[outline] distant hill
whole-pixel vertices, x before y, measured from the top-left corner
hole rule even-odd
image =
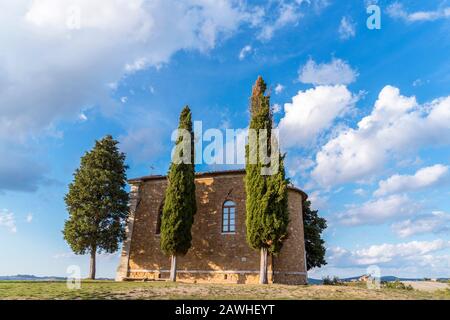
[[[64,281],[68,279],[66,277],[50,276],[45,276],[25,275],[14,275],[10,276],[0,276],[0,281]],[[108,278],[97,278],[97,280],[112,280],[114,279]]]
[[[381,279],[381,281],[389,282],[400,281],[421,281],[425,279],[423,278],[404,278],[393,276],[382,276]],[[358,280],[358,279],[363,276],[355,276],[357,277],[352,277],[341,279],[342,281],[347,282]]]
[[[13,275],[11,276],[0,276],[0,280],[5,281],[5,280],[16,281],[63,281],[67,279],[65,277],[47,276],[41,277],[33,275]]]
[[[423,278],[404,278],[393,276],[382,276],[380,280],[385,282],[404,281],[422,281],[425,279]],[[308,284],[317,285],[319,285],[323,283],[322,279],[318,279],[308,278]],[[341,281],[346,282],[350,282],[358,280],[362,276],[356,276],[354,277],[342,278]],[[449,281],[450,279],[450,278],[438,278],[437,281]]]
[[[307,281],[308,279],[308,284],[314,285],[318,285],[322,284],[323,281],[318,279],[316,279],[308,278]]]

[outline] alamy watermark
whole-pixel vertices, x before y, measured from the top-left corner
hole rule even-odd
[[[81,289],[81,270],[80,266],[76,265],[70,265],[69,267],[68,265],[66,272],[69,276],[68,276],[66,281],[66,285],[69,290],[77,290]]]
[[[78,6],[73,5],[68,7],[66,13],[66,27],[71,30],[77,30],[81,29],[81,14],[82,12],[80,7]]]
[[[191,136],[188,130],[182,129],[177,129],[172,132],[171,139],[173,142],[179,141],[172,150],[172,162],[178,164],[182,163],[189,164],[203,164],[212,165],[216,164],[239,165],[246,165],[246,152],[248,152],[248,164],[261,164],[261,175],[273,175],[279,172],[280,151],[279,148],[279,130],[275,128],[269,130],[265,129],[225,129],[225,137],[221,129],[211,128],[203,132],[202,121],[194,121],[194,159],[192,159],[192,145]]]
[[[366,25],[369,30],[380,30],[381,28],[381,10],[379,6],[375,4],[372,4],[367,7],[366,12],[370,15],[367,19],[366,21]]]
[[[368,290],[369,289],[380,289],[381,285],[381,269],[376,265],[372,265],[367,268],[366,274],[367,276],[367,282],[366,282]]]

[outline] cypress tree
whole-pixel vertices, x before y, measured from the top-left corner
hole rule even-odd
[[[280,155],[278,172],[272,175],[262,175],[262,168],[269,166],[261,161],[259,152],[259,148],[268,146],[268,157],[274,150],[270,150],[273,120],[270,108],[270,96],[265,95],[266,85],[262,77],[258,77],[252,91],[251,103],[250,107],[251,119],[249,128],[256,130],[257,142],[260,138],[260,130],[263,129],[267,130],[267,142],[266,146],[257,144],[256,148],[251,148],[248,144],[246,147],[246,174],[245,178],[246,198],[246,219],[247,241],[250,246],[255,249],[260,251],[261,258],[260,263],[260,283],[265,284],[268,282],[267,275],[268,254],[277,254],[281,248],[283,240],[287,235],[287,227],[289,219],[288,215],[287,192],[288,181],[285,177],[284,161],[284,157]],[[256,163],[251,163],[250,158],[250,152],[255,152]]]
[[[178,136],[168,175],[168,186],[166,190],[161,225],[161,238],[160,245],[163,252],[171,257],[171,262],[170,281],[176,281],[176,261],[177,255],[185,255],[191,246],[192,237],[191,233],[191,229],[196,211],[195,183],[194,148],[194,136],[192,127],[191,112],[187,105],[182,111],[180,115]],[[190,154],[186,150],[190,145]],[[182,160],[173,160],[177,158]]]
[[[125,154],[120,152],[117,146],[118,142],[108,135],[99,141],[96,141],[93,149],[82,157],[80,167],[74,172],[74,180],[69,186],[69,191],[64,198],[69,214],[69,218],[65,223],[63,232],[64,238],[68,243],[75,254],[81,254],[90,253],[90,279],[95,279],[96,269],[96,252],[103,252],[112,253],[118,250],[119,243],[125,238],[125,225],[128,214],[128,194],[125,190],[126,182],[126,175]]]

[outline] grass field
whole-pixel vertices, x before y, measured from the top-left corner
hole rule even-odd
[[[335,300],[358,299],[450,299],[450,289],[429,292],[416,290],[392,289],[384,288],[377,290],[369,290],[362,284],[354,284],[334,286],[320,286],[316,285],[304,286],[270,285],[265,286],[253,285],[195,284],[160,282],[124,282],[102,281],[83,281],[79,290],[69,290],[64,282],[6,281],[0,281],[0,299],[127,299],[331,299]]]

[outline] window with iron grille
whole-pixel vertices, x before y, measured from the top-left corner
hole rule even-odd
[[[222,232],[225,233],[234,233],[235,231],[235,216],[236,204],[232,201],[229,200],[224,202],[223,206],[222,225]]]

